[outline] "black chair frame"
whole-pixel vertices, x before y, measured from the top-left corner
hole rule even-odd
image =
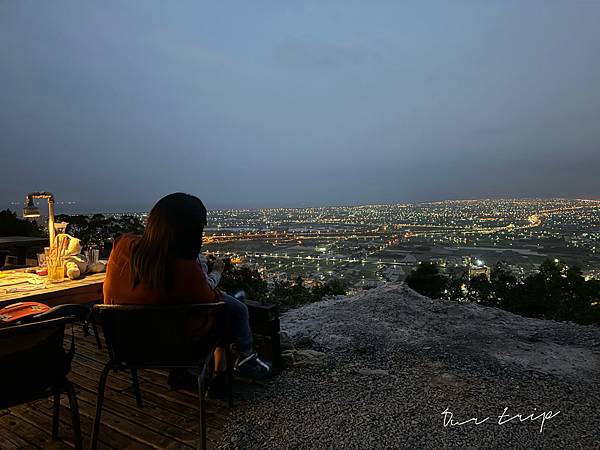
[[[62,393],[66,393],[69,401],[75,448],[79,449],[83,448],[78,405],[74,387],[64,374],[58,379],[48,383],[46,389],[43,383],[31,392],[21,394],[7,402],[0,399],[0,409],[53,396],[53,407],[52,438],[56,440],[59,436],[60,397]],[[38,332],[42,332],[46,329],[58,333],[55,351],[63,351],[64,331],[65,325],[74,323],[78,318],[70,316],[66,317],[62,316],[41,321],[8,327],[0,329],[0,340],[10,340],[12,345],[16,345],[20,336],[31,336]],[[26,363],[32,363],[32,367],[35,367],[35,356],[32,352],[23,356],[28,359],[22,361]],[[70,351],[63,357],[68,358],[69,370],[70,372],[70,360],[74,352],[74,341],[73,339]],[[10,355],[14,362],[18,352]],[[42,377],[47,375],[42,373]]]
[[[102,347],[96,323],[92,314],[92,308],[94,303],[87,303],[85,304],[68,304],[58,305],[43,313],[32,316],[31,320],[39,321],[57,317],[72,316],[77,318],[77,320],[83,323],[84,336],[89,336],[89,327],[92,327],[97,346],[100,350]]]
[[[90,448],[94,450],[97,446],[105,388],[110,371],[131,371],[133,388],[137,407],[143,407],[137,369],[185,369],[198,371],[199,417],[200,432],[199,446],[202,450],[206,450],[206,416],[205,399],[207,374],[207,368],[217,347],[224,347],[227,367],[228,391],[228,406],[232,407],[232,391],[233,371],[229,337],[229,321],[226,306],[224,302],[216,303],[180,305],[95,305],[93,311],[94,319],[103,327],[105,342],[109,355],[109,360],[103,369],[99,380],[97,401]],[[141,360],[135,361],[136,357],[129,358],[123,355],[121,337],[117,337],[114,327],[114,317],[108,317],[117,313],[133,315],[143,321],[143,314],[161,313],[164,320],[162,325],[169,327],[168,319],[170,313],[180,317],[187,315],[201,315],[205,317],[213,317],[218,323],[221,331],[218,337],[213,335],[207,336],[205,350],[198,358],[179,361],[166,361],[159,356],[155,359]],[[189,337],[181,335],[177,338],[190,341]],[[148,332],[156,335],[156,329]],[[131,353],[132,349],[127,350]]]

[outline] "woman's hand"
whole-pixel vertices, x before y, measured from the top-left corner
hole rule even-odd
[[[225,267],[224,261],[220,258],[216,258],[212,263],[212,271],[216,271],[222,273],[224,270],[224,265]]]

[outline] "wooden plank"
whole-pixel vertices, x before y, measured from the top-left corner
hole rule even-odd
[[[53,420],[52,417],[52,406],[53,402],[52,398],[21,405],[12,409],[11,411],[13,415],[29,423],[42,429],[50,436],[51,434]],[[74,447],[72,429],[69,421],[68,434],[62,424],[59,425],[59,440],[69,447]],[[46,404],[50,405],[50,409],[40,405],[44,405]],[[60,414],[59,416],[59,423],[60,421]]]
[[[135,449],[149,449],[154,448],[132,440],[128,436],[115,432],[101,423],[98,444],[98,448]],[[69,407],[61,402],[60,411],[61,425],[60,434],[64,441],[70,441],[72,438],[72,431]],[[83,438],[84,448],[88,448],[93,424],[93,418],[84,415],[80,415],[81,427]],[[50,400],[37,405],[37,415],[36,419],[43,420],[41,414],[52,414],[52,402]],[[28,411],[34,416],[35,412]]]
[[[33,445],[24,440],[19,436],[8,429],[0,429],[0,449],[5,450],[10,450],[35,448]]]
[[[77,361],[72,363],[72,369],[71,373],[77,373],[89,379],[89,384],[92,389],[97,391],[99,381],[103,365]],[[111,372],[108,377],[107,386],[120,392],[122,392],[130,388],[132,383],[131,376],[122,372]],[[71,378],[71,374],[69,374],[67,378]]]
[[[140,385],[144,404],[148,404],[160,409],[164,409],[178,414],[182,413],[194,419],[198,416],[198,399],[197,394],[185,391],[171,391],[165,386],[155,384],[144,379],[144,371],[139,371]],[[207,424],[209,428],[214,429],[214,433],[219,434],[221,429],[227,421],[229,416],[229,409],[220,407],[213,402],[207,402]],[[86,389],[90,382],[97,382],[99,377],[100,371],[91,367],[87,367],[83,374],[75,369],[70,375],[71,380]],[[130,384],[124,389],[118,389],[124,387],[120,384],[117,389],[108,383],[110,389],[106,389],[107,396],[111,390],[116,392],[121,398],[125,397],[131,406],[135,407],[135,397],[129,380],[124,384]],[[93,392],[96,393],[96,384],[94,384]],[[111,378],[112,374],[109,377],[109,383]]]
[[[45,404],[31,404],[22,406],[14,409],[13,414],[18,417],[36,426],[43,427],[50,435],[52,427],[52,404],[50,400],[48,409]],[[59,419],[59,439],[67,446],[71,448],[75,447],[70,413],[70,409],[61,405]],[[91,428],[91,421],[89,420],[81,420],[81,429],[84,448],[89,447],[89,443]],[[121,440],[114,440],[108,445],[99,439],[98,446],[99,449],[110,449],[128,443]]]
[[[174,424],[190,433],[190,438],[196,438],[198,431],[198,409],[187,408],[176,403],[174,404],[157,397],[151,392],[142,390],[143,407],[139,410],[135,403],[135,398],[133,393],[120,393],[110,389],[106,389],[105,394],[105,399],[109,399],[116,404],[122,405],[118,409],[126,408],[128,412],[140,411],[144,414],[151,414],[155,419],[168,424]],[[221,438],[222,434],[221,427],[224,425],[215,423],[214,417],[209,408],[207,420],[207,437],[209,441],[216,441]],[[95,404],[96,392],[92,392]],[[163,432],[162,424],[157,430]],[[112,409],[113,402],[110,409]]]
[[[118,415],[107,408],[102,411],[101,423],[106,427],[100,435],[118,433],[132,440],[151,447],[161,449],[172,443],[172,439],[165,436],[159,432],[145,427]],[[83,399],[78,398],[80,415],[93,421],[95,414],[95,402],[89,402]],[[67,400],[61,400],[62,405]]]
[[[198,399],[196,392],[178,391],[170,391],[164,384],[154,384],[146,378],[148,370],[140,370],[138,375],[140,380],[140,385],[144,407],[155,409],[159,414],[158,418],[162,421],[169,423],[174,421],[180,425],[189,424],[186,428],[197,431]],[[129,408],[136,408],[133,390],[129,373],[123,372],[117,372],[109,375],[105,396],[125,405]],[[78,386],[94,393],[94,400],[97,393],[97,385],[100,375],[102,364],[88,361],[85,365],[75,361],[69,378]],[[207,405],[209,436],[221,437],[221,428],[226,424],[229,417],[229,409],[217,405],[213,402],[209,401]]]
[[[167,403],[157,404],[148,399],[147,391],[142,391],[143,405],[142,411],[146,414],[151,414],[156,418],[168,424],[175,424],[179,427],[188,431],[196,431],[195,427],[197,424],[197,411],[192,410],[186,411],[190,414],[185,414],[184,411],[178,410],[173,411]],[[111,389],[107,389],[105,393],[105,399],[110,400],[120,405],[119,408],[127,408],[130,410],[137,408],[134,395],[124,395],[123,393],[117,392]],[[93,401],[96,401],[96,391],[89,390],[88,386],[84,386],[80,388],[81,396],[85,390],[93,396]],[[76,375],[73,381],[81,381],[82,384],[86,382],[86,378]]]
[[[126,405],[105,396],[103,409],[115,414],[142,427],[159,432],[162,435],[168,438],[173,442],[177,441],[183,444],[187,441],[193,439],[195,435],[192,431],[179,427],[177,422],[168,422],[160,420],[161,414],[159,408],[151,408],[145,407],[139,408],[132,402]],[[80,390],[77,397],[83,401],[95,406],[97,398],[97,394],[84,390]]]
[[[0,416],[0,435],[4,435],[3,431],[6,429],[15,434],[30,444],[34,448],[41,448],[51,450],[61,450],[70,448],[64,442],[52,440],[50,433],[43,429],[20,418],[12,414]]]

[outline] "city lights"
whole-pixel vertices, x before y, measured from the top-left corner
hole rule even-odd
[[[550,199],[484,199],[472,200],[339,207],[220,210],[210,211],[204,250],[218,254],[233,254],[240,263],[259,268],[269,280],[301,276],[306,279],[321,280],[333,277],[342,277],[360,288],[403,279],[421,261],[434,261],[445,271],[467,270],[471,267],[478,267],[485,273],[499,261],[507,262],[513,273],[520,277],[536,271],[540,263],[549,257],[582,267],[587,276],[596,277],[600,275],[600,260],[596,251],[600,237],[600,202],[588,200]]]

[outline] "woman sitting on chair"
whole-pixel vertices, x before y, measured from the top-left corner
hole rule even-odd
[[[232,336],[240,355],[233,369],[242,376],[253,378],[266,378],[273,372],[270,363],[262,361],[254,351],[247,306],[238,300],[210,286],[197,258],[201,249],[203,230],[207,222],[207,211],[200,199],[189,194],[175,193],[162,198],[152,209],[142,236],[124,235],[115,240],[109,260],[103,291],[105,304],[171,304],[204,303],[222,301],[226,303],[230,318]],[[210,396],[222,396],[226,385],[224,349],[216,349],[215,354],[215,369],[209,389]],[[169,382],[173,390],[195,384],[196,378],[186,372],[171,371]]]

